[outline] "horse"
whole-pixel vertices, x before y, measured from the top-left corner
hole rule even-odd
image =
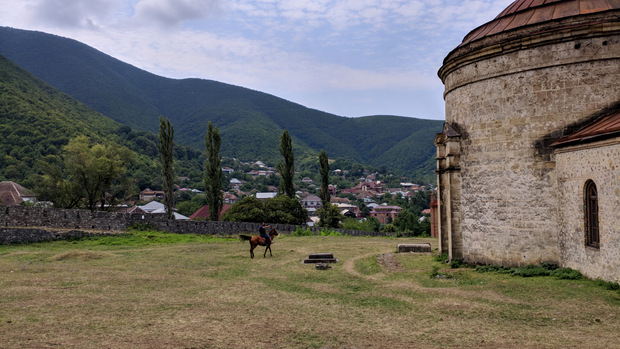
[[[242,241],[250,241],[250,255],[253,260],[254,254],[253,250],[259,245],[262,246],[266,246],[264,254],[264,259],[266,256],[267,249],[272,257],[271,247],[271,243],[267,246],[265,239],[259,235],[250,236],[248,235],[240,235],[239,238]],[[274,227],[269,233],[270,241],[273,241],[274,237],[278,235],[278,233]]]

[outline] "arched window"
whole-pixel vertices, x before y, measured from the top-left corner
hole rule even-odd
[[[599,226],[598,203],[598,195],[596,185],[592,180],[588,180],[585,185],[585,223],[586,245],[592,247],[599,248]]]

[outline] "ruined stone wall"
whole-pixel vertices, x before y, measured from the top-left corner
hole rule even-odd
[[[469,57],[459,57],[460,61],[443,78],[446,89],[446,121],[456,126],[462,132],[461,147],[461,221],[464,258],[471,262],[510,265],[536,264],[545,261],[559,262],[560,256],[558,244],[559,228],[557,184],[553,150],[547,146],[549,139],[560,136],[565,127],[583,119],[620,100],[620,68],[620,44],[618,35],[605,35],[567,40],[570,35],[566,33],[561,38],[542,46],[528,48],[531,42],[540,38],[526,38],[513,45],[496,45],[487,56],[474,52]]]
[[[561,224],[560,243],[561,265],[579,270],[590,278],[599,278],[620,283],[620,136],[614,140],[589,145],[557,150],[556,163],[558,174],[558,180],[559,212]],[[597,187],[598,195],[600,249],[586,246],[585,218],[584,205],[584,188],[587,180],[593,180]]]
[[[54,229],[71,230],[81,230],[91,233],[99,233],[122,232],[134,224],[145,224],[162,231],[183,234],[218,235],[257,234],[259,223],[231,222],[192,221],[168,220],[165,214],[134,214],[79,210],[16,206],[0,206],[0,243],[11,243],[34,242],[48,240],[49,236],[55,236],[61,238],[69,235],[53,232]],[[386,236],[386,233],[378,232],[366,232],[349,230],[335,229],[336,232],[351,236]],[[297,229],[296,225],[272,224],[270,225],[278,231],[284,233],[291,233]],[[318,234],[322,228],[314,227],[302,227]],[[42,228],[40,232],[36,229],[23,229],[26,228]],[[16,230],[8,228],[21,228]]]

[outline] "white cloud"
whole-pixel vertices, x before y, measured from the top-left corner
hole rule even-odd
[[[24,29],[34,29],[74,38],[122,60],[154,73],[174,78],[199,77],[240,85],[285,97],[292,96],[302,98],[296,101],[305,104],[304,96],[310,96],[311,107],[328,106],[344,115],[365,114],[360,112],[342,113],[347,108],[345,98],[337,97],[345,93],[350,101],[353,94],[364,95],[365,104],[374,95],[384,96],[376,101],[379,107],[385,106],[385,95],[393,95],[391,105],[396,109],[397,97],[412,95],[401,102],[409,109],[416,95],[425,95],[418,103],[429,104],[428,91],[440,96],[432,103],[441,103],[441,83],[435,74],[446,54],[458,45],[467,32],[496,17],[512,0],[252,0],[21,0],[5,5],[0,13],[0,23]],[[331,101],[318,102],[319,96]],[[441,104],[434,109],[444,109]]]
[[[135,18],[139,23],[144,24],[150,23],[167,27],[177,26],[186,21],[206,18],[211,14],[217,12],[221,9],[222,5],[220,0],[141,0],[135,6]]]
[[[91,0],[87,1],[75,0],[28,0],[23,2],[22,10],[24,19],[30,23],[36,23],[40,25],[47,25],[60,28],[75,28],[98,29],[104,24],[116,15],[117,11],[123,8],[121,0]]]

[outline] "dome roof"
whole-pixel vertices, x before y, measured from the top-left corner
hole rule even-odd
[[[493,20],[471,31],[463,40],[460,46],[462,46],[477,40],[513,29],[526,26],[564,18],[594,13],[620,9],[620,0],[517,0],[510,5]]]

